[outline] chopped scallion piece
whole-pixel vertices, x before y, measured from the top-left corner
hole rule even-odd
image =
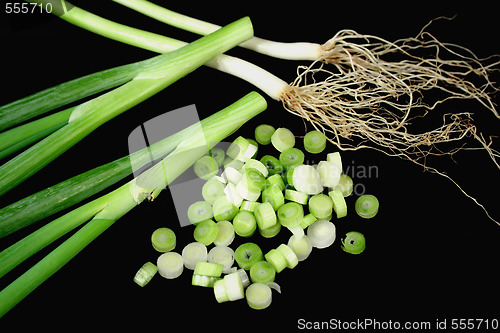
[[[266,261],[261,261],[256,263],[251,267],[250,272],[250,278],[253,283],[264,283],[273,282],[275,279],[276,271],[273,265]]]
[[[193,274],[192,279],[192,284],[193,286],[210,287],[208,288],[214,287],[215,282],[221,279],[220,278],[220,277],[209,276]]]
[[[247,288],[245,293],[246,295],[246,300],[248,304],[252,309],[259,310],[267,308],[271,304],[272,300],[272,293],[271,289],[267,284],[261,283],[253,283]]]
[[[159,252],[168,252],[174,249],[176,245],[176,236],[174,232],[169,228],[162,228],[156,229],[153,233],[151,237],[152,246]]]
[[[157,260],[157,265],[159,274],[163,277],[169,279],[173,279],[178,277],[182,274],[184,266],[183,257],[179,254],[175,252],[168,252],[161,255]]]
[[[310,213],[305,216],[304,217],[300,223],[300,226],[304,229],[306,228],[318,220],[313,214]]]
[[[218,180],[218,179],[213,178],[211,179],[210,179],[203,185],[202,190],[202,195],[205,201],[209,204],[213,204],[214,201],[218,198],[225,195],[224,192],[225,184]]]
[[[229,246],[233,241],[235,237],[235,234],[233,224],[229,221],[221,221],[217,222],[218,229],[218,233],[216,238],[213,243],[217,246]]]
[[[334,190],[329,192],[329,196],[332,200],[333,204],[333,209],[336,213],[337,218],[341,218],[346,216],[347,214],[347,204],[346,204],[344,196],[340,190],[336,189]]]
[[[223,174],[222,172],[222,177],[228,182],[226,183],[231,183],[235,185],[239,183],[242,177],[242,174],[237,170],[233,167],[229,166],[225,168]]]
[[[296,202],[303,205],[307,204],[309,199],[309,195],[304,193],[289,189],[286,189],[285,192],[285,199],[288,200],[295,202]]]
[[[265,259],[270,263],[272,264],[275,269],[277,273],[279,273],[284,270],[287,266],[288,264],[285,257],[284,257],[282,253],[275,249],[271,249],[265,256]]]
[[[158,270],[157,266],[150,262],[147,262],[138,270],[134,277],[134,282],[140,286],[143,287],[148,284],[157,272]]]
[[[288,242],[288,246],[294,251],[297,256],[298,260],[301,261],[305,260],[309,256],[312,251],[313,246],[308,236],[304,236],[299,238],[294,235],[292,235],[289,240]]]
[[[248,190],[254,192],[261,192],[265,185],[265,179],[261,172],[260,173],[257,169],[251,168],[245,168],[241,181]]]
[[[272,226],[265,229],[261,229],[259,226],[259,233],[265,238],[271,238],[277,235],[280,232],[282,225],[278,222]]]
[[[236,185],[236,189],[238,193],[242,198],[243,199],[250,201],[257,201],[261,194],[261,192],[260,191],[256,191],[249,189],[247,185],[249,183],[242,181],[241,181]]]
[[[362,253],[365,249],[366,247],[366,243],[364,235],[358,232],[353,231],[346,233],[346,238],[341,240],[342,244],[342,249],[346,252],[352,254],[358,254]]]
[[[263,260],[263,255],[262,251],[258,245],[250,242],[242,244],[236,249],[235,254],[235,259],[239,267],[245,270],[250,270],[253,265],[258,262]]]
[[[195,264],[194,274],[199,275],[209,276],[216,277],[221,277],[224,266],[220,264],[217,263],[200,261]]]
[[[287,149],[290,148],[294,147],[295,143],[295,137],[291,131],[289,129],[285,128],[278,128],[273,134],[271,137],[271,142],[276,149],[280,152],[282,152]]]
[[[323,187],[320,176],[317,170],[313,166],[309,165],[298,165],[293,170],[293,186],[297,191],[312,195],[320,193],[323,191]]]
[[[200,178],[204,180],[207,180],[217,174],[219,166],[216,160],[212,157],[208,155],[205,155],[196,161],[193,166],[194,171],[196,175]]]
[[[260,160],[266,167],[269,171],[269,175],[273,175],[277,174],[282,175],[280,174],[284,171],[283,166],[279,160],[275,157],[270,155],[264,155]]]
[[[224,150],[218,147],[215,147],[210,150],[209,155],[216,161],[218,166],[220,167],[223,166],[223,163],[225,159],[225,154]]]
[[[295,202],[289,202],[278,208],[277,215],[278,219],[282,226],[288,227],[292,227],[297,225],[303,220],[304,214],[303,206]]]
[[[277,219],[275,211],[272,206],[269,202],[265,202],[263,203],[258,205],[255,209],[254,216],[255,214],[256,219],[259,229],[267,229],[274,226],[277,222]]]
[[[330,220],[332,216],[333,207],[334,207],[332,200],[329,196],[322,193],[310,197],[308,205],[310,213],[314,215],[317,219]]]
[[[190,222],[195,225],[205,220],[211,219],[213,216],[212,211],[212,207],[208,202],[204,201],[197,201],[190,205],[189,209],[188,207],[187,215]]]
[[[334,224],[326,220],[319,220],[314,223],[308,227],[307,231],[307,235],[311,242],[312,246],[320,249],[328,247],[333,244],[336,238],[336,228]]]
[[[285,244],[280,244],[276,250],[281,253],[286,260],[288,268],[292,269],[296,267],[298,263],[298,258],[296,254],[294,252],[289,246]]]
[[[242,160],[240,159],[248,148],[250,144],[247,139],[244,138],[240,136],[233,141],[229,147],[226,152],[227,156],[235,160]]]
[[[253,214],[247,211],[241,211],[233,218],[233,224],[235,233],[242,237],[249,237],[253,235],[257,227],[256,219]]]
[[[309,131],[304,137],[304,147],[307,152],[315,154],[321,153],[326,147],[326,138],[324,134],[323,133],[316,130],[312,130],[314,131]]]
[[[333,152],[335,153],[331,153],[327,154],[327,161],[336,164],[339,169],[340,170],[342,171],[343,170],[343,166],[341,156],[339,152]]]
[[[234,251],[230,248],[226,246],[215,246],[209,251],[208,256],[208,262],[219,264],[223,266],[222,273],[228,274],[234,262]]]
[[[238,212],[238,208],[225,196],[223,196],[215,200],[212,207],[213,212],[213,216],[216,221],[221,221],[226,220],[231,221],[237,213]]]
[[[273,126],[265,124],[260,124],[262,125],[257,126],[255,130],[255,138],[258,143],[263,145],[267,145],[271,143],[271,137],[275,131],[275,129]]]
[[[274,174],[266,179],[266,187],[275,185],[276,186],[282,191],[285,189],[285,185],[283,179],[280,174]]]
[[[272,186],[266,187],[262,192],[262,202],[269,202],[275,211],[280,207],[285,204],[285,199],[282,190],[277,186]]]
[[[214,221],[210,219],[211,220],[206,220],[199,223],[196,227],[193,234],[196,241],[201,243],[207,246],[213,243],[217,236],[218,232],[218,226]]]
[[[368,218],[372,218],[378,213],[379,207],[379,202],[377,198],[373,195],[366,194],[361,196],[356,200],[355,206],[355,210],[358,215],[363,218],[370,219]]]
[[[229,301],[229,298],[227,294],[225,286],[224,279],[220,279],[220,280],[215,281],[213,287],[215,297],[218,303],[221,303]]]
[[[282,151],[279,157],[279,160],[283,166],[287,169],[292,166],[295,166],[303,164],[305,157],[304,153],[299,149],[294,147],[286,149]]]
[[[317,168],[321,181],[321,182],[324,187],[328,187],[332,188],[336,186],[340,179],[341,173],[341,169],[333,162],[324,161],[320,161]]]
[[[244,198],[240,195],[239,191],[235,185],[231,183],[229,183],[224,187],[224,192],[227,198],[235,207],[239,208]]]
[[[331,189],[334,190],[340,190],[345,198],[352,194],[354,185],[353,186],[353,181],[351,177],[345,174],[341,174],[340,177],[338,184]]]
[[[249,212],[254,213],[255,209],[259,204],[258,202],[254,201],[252,201],[244,200],[241,205],[240,208],[240,210],[244,211],[248,211]]]
[[[192,242],[185,246],[182,252],[182,256],[184,261],[184,266],[188,269],[194,270],[197,262],[202,261],[207,261],[208,254],[207,247],[203,244],[199,242]]]
[[[249,158],[254,159],[255,159],[258,153],[258,142],[250,138],[247,138],[247,139],[251,145],[255,146],[256,148],[254,154]]]
[[[255,159],[249,159],[245,164],[245,168],[252,168],[257,170],[262,174],[264,178],[268,176],[269,172],[269,171],[265,165],[260,161]]]

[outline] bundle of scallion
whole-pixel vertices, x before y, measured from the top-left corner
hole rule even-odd
[[[391,42],[376,36],[359,34],[351,30],[341,30],[325,44],[309,43],[282,43],[256,38],[246,41],[242,46],[277,58],[314,61],[310,66],[300,66],[295,81],[289,84],[265,70],[238,58],[222,55],[212,60],[207,65],[243,79],[255,85],[274,99],[281,102],[286,110],[307,120],[317,129],[329,135],[328,140],[343,150],[374,149],[390,156],[396,156],[423,166],[425,170],[433,172],[450,179],[464,194],[473,200],[496,222],[476,199],[470,196],[446,173],[430,165],[427,158],[433,156],[452,155],[469,144],[475,149],[485,150],[496,167],[500,169],[498,160],[500,154],[492,145],[491,139],[485,138],[474,122],[471,112],[447,113],[442,116],[441,124],[423,132],[413,129],[414,119],[423,117],[443,102],[454,99],[478,101],[496,117],[500,118],[491,96],[499,90],[491,80],[492,73],[498,71],[500,62],[497,56],[481,59],[468,49],[458,45],[440,42],[427,31],[430,23],[417,36]],[[78,7],[73,7],[60,17],[75,25],[112,39],[160,53],[179,47],[183,43],[166,37],[113,22],[90,13]],[[200,34],[206,34],[220,27],[169,10],[145,0],[113,0],[119,3],[166,23]],[[429,92],[436,92],[442,96],[437,100],[423,98]],[[428,54],[425,50],[435,50]]]

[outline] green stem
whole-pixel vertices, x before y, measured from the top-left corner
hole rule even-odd
[[[27,253],[40,248],[40,244],[49,244],[60,236],[62,232],[68,229],[67,224],[72,224],[74,228],[91,218],[93,219],[38,263],[0,292],[0,317],[1,317],[82,250],[94,239],[120,218],[152,193],[157,193],[160,187],[145,189],[143,180],[155,186],[165,186],[175,179],[192,165],[194,161],[207,152],[210,147],[216,144],[231,134],[247,121],[264,110],[267,105],[265,99],[257,93],[253,92],[212,116],[212,122],[206,124],[203,128],[177,146],[175,150],[154,167],[116,190],[66,214],[43,227],[44,232],[29,236],[29,241],[25,241],[0,253],[1,268],[5,263],[22,262]],[[201,136],[209,146],[200,147],[199,140]],[[31,251],[26,251],[26,247],[31,247]]]
[[[217,55],[226,51],[251,37],[254,33],[249,18],[243,18],[215,32],[181,48],[171,52],[155,57],[152,62],[147,63],[137,75],[129,82],[107,93],[76,107],[70,116],[68,124],[9,161],[0,167],[0,195],[4,194],[31,176],[104,123],[152,96],[205,63]]]

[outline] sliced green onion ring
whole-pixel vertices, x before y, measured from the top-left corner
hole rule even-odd
[[[253,235],[257,227],[257,223],[254,214],[246,211],[241,211],[233,218],[233,224],[234,230],[236,234],[242,237],[249,237]]]
[[[179,254],[175,252],[168,252],[161,255],[157,260],[157,265],[159,274],[163,277],[169,279],[173,279],[178,277],[182,274],[184,266],[183,257]]]
[[[196,241],[201,243],[207,246],[213,243],[217,236],[218,232],[218,227],[216,223],[212,220],[206,220],[199,223],[196,227],[193,234]]]
[[[259,226],[259,233],[265,238],[271,238],[277,235],[280,232],[282,225],[278,222],[272,226],[265,229],[261,229]]]
[[[187,244],[184,248],[182,252],[182,256],[184,261],[184,266],[188,269],[194,270],[197,262],[202,261],[207,261],[208,254],[207,247],[203,244],[199,242],[194,242]]]
[[[232,243],[235,238],[235,234],[233,224],[229,221],[221,221],[217,222],[218,229],[218,233],[216,238],[213,243],[217,246],[228,246]]]
[[[290,148],[294,147],[295,143],[295,137],[291,131],[289,129],[285,128],[279,128],[278,127],[271,137],[271,142],[274,147],[280,152],[282,152],[287,149]]]
[[[250,144],[247,139],[246,139],[241,136],[239,136],[234,140],[228,148],[226,152],[227,156],[235,160],[240,160],[240,159],[248,148]]]
[[[275,131],[275,129],[273,126],[266,124],[261,124],[255,128],[255,138],[258,143],[263,145],[267,145],[271,143],[271,137]]]
[[[153,233],[151,237],[152,246],[154,247],[156,251],[161,252],[168,252],[174,249],[176,245],[176,236],[174,232],[169,228],[164,227],[162,228],[156,229]]]
[[[150,262],[147,262],[138,270],[134,277],[134,282],[140,286],[142,287],[146,286],[158,271],[158,270],[157,266]]]
[[[305,216],[304,217],[300,223],[300,226],[304,229],[306,228],[318,220],[313,214],[310,213]]]
[[[254,201],[244,200],[241,205],[240,208],[240,210],[251,212],[253,213],[255,210],[255,208],[261,203],[259,203],[256,201]]]
[[[225,184],[218,180],[219,179],[211,178],[203,185],[202,190],[202,194],[203,198],[207,203],[211,205],[218,198],[224,195],[224,192]]]
[[[268,176],[269,172],[269,171],[265,165],[260,161],[255,159],[250,159],[244,164],[245,168],[252,168],[257,170],[262,174],[264,178]]]
[[[312,130],[314,131],[309,131],[304,137],[304,147],[307,152],[315,154],[321,153],[326,147],[326,137],[323,133],[316,130]]]
[[[286,189],[285,192],[285,199],[288,200],[295,202],[296,202],[303,205],[307,204],[309,199],[309,195],[308,194],[296,191],[297,190]]]
[[[246,290],[245,294],[247,303],[252,309],[259,310],[267,308],[271,304],[272,300],[272,293],[271,289],[267,284],[261,283],[252,283]]]
[[[266,261],[261,261],[256,263],[251,267],[250,272],[250,278],[253,283],[264,283],[273,282],[275,279],[276,271],[273,265]]]
[[[224,284],[226,293],[229,300],[233,301],[245,298],[244,297],[244,289],[243,284],[240,273],[239,272],[235,272],[227,275],[224,278]]]
[[[288,227],[292,227],[300,224],[304,216],[303,206],[295,202],[289,202],[278,208],[277,215],[278,219],[282,226]]]
[[[276,186],[282,191],[285,189],[285,185],[283,179],[280,174],[276,174],[269,176],[266,180],[266,187],[273,186],[273,185]]]
[[[221,264],[210,262],[198,261],[195,266],[194,273],[194,274],[199,275],[209,276],[216,277],[221,277],[224,266]]]
[[[218,147],[215,147],[210,150],[209,154],[217,163],[219,167],[222,166],[225,159],[225,154],[224,150]]]
[[[215,282],[221,279],[220,277],[209,276],[193,274],[192,279],[192,285],[195,286],[210,287],[208,288],[214,287]]]
[[[340,177],[338,184],[331,189],[334,190],[340,190],[345,198],[351,195],[354,187],[352,178],[349,176],[345,174],[341,174]]]
[[[304,236],[300,238],[299,238],[294,235],[292,235],[288,241],[288,245],[294,252],[296,254],[299,261],[302,261],[308,258],[308,257],[312,251],[313,247],[311,242],[308,236]]]
[[[287,169],[292,166],[295,166],[300,165],[304,163],[305,156],[303,152],[299,149],[294,147],[286,149],[282,151],[279,157],[279,160],[283,166]]]
[[[219,264],[223,265],[222,273],[228,274],[230,270],[234,263],[234,257],[235,253],[232,249],[226,246],[215,246],[209,251],[208,256],[208,262]]]
[[[258,262],[263,260],[263,255],[262,251],[258,245],[254,243],[249,242],[240,245],[235,251],[235,259],[239,267],[245,270],[250,270],[253,265]]]
[[[336,213],[337,218],[341,218],[347,216],[347,205],[344,196],[340,190],[336,189],[334,190],[329,192],[329,196],[332,200],[333,204],[333,209]]]
[[[232,220],[237,213],[238,209],[226,196],[222,196],[215,200],[212,207],[213,214],[214,220],[219,221],[228,220],[228,221]]]
[[[298,262],[298,258],[296,254],[294,252],[288,245],[284,244],[280,244],[276,250],[282,254],[285,259],[287,263],[287,267],[291,269],[295,268],[297,266]]]
[[[276,273],[280,273],[282,271],[286,268],[288,264],[286,259],[281,252],[276,249],[272,249],[264,256],[267,261],[272,264],[276,271]]]
[[[282,173],[284,169],[282,164],[281,163],[276,157],[269,155],[264,155],[260,160],[260,162],[264,164],[268,170],[268,176]]]
[[[272,186],[266,187],[262,192],[262,202],[269,202],[275,211],[280,207],[285,204],[285,199],[282,190],[277,186]]]
[[[273,227],[277,222],[276,212],[275,211],[272,206],[269,202],[266,202],[259,204],[255,209],[254,213],[259,229],[267,229]]]
[[[224,193],[229,201],[236,207],[239,208],[244,198],[240,195],[239,191],[235,185],[231,183],[229,183],[225,186],[224,191]]]
[[[308,227],[307,231],[307,235],[313,247],[321,249],[331,246],[334,242],[336,238],[336,228],[334,224],[326,220],[319,220],[314,223]]]
[[[317,167],[318,172],[321,180],[322,185],[325,187],[329,187],[331,188],[336,186],[339,182],[341,175],[341,170],[335,163],[326,161],[320,161]]]
[[[379,202],[377,198],[373,195],[368,194],[364,194],[357,199],[355,205],[355,210],[358,215],[363,218],[369,219],[374,217],[378,213],[379,207]]]
[[[208,180],[209,179],[213,176],[217,174],[219,167],[219,166],[216,160],[212,157],[208,155],[205,155],[196,161],[193,166],[194,171],[196,175],[200,178],[204,180]]]
[[[332,216],[333,207],[334,205],[331,198],[327,195],[321,193],[310,197],[308,205],[310,213],[314,215],[317,219],[324,220],[330,220]]]
[[[213,216],[212,206],[208,202],[204,201],[197,201],[190,205],[189,209],[188,207],[187,215],[190,222],[195,225],[205,220],[211,219]]]
[[[320,193],[323,191],[323,187],[320,175],[317,170],[313,166],[309,165],[298,165],[293,170],[293,186],[297,191],[312,195]]]
[[[365,250],[366,246],[366,242],[365,238],[363,234],[355,231],[351,231],[346,234],[346,238],[341,240],[342,244],[341,248],[346,252],[352,254],[359,254],[363,252]]]
[[[337,165],[337,166],[341,171],[343,170],[343,166],[341,156],[339,152],[333,152],[335,153],[331,153],[327,154],[327,160],[328,162],[332,162]]]

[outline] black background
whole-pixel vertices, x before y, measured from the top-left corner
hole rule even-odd
[[[217,304],[211,290],[190,286],[190,270],[174,281],[156,276],[146,288],[140,288],[131,281],[135,273],[146,260],[155,262],[158,255],[150,245],[151,231],[163,226],[171,227],[178,235],[177,252],[192,240],[192,227],[180,228],[169,193],[165,191],[155,202],[142,204],[121,219],[69,263],[0,320],[0,325],[16,324],[16,328],[63,329],[105,327],[138,329],[206,329],[211,330],[271,329],[296,330],[299,318],[309,321],[327,321],[333,318],[343,321],[372,318],[382,321],[431,321],[456,318],[499,318],[498,264],[500,227],[486,217],[483,211],[447,179],[424,171],[419,166],[372,151],[342,152],[344,165],[377,169],[370,177],[360,174],[353,177],[359,189],[377,195],[381,204],[379,215],[371,220],[363,220],[354,213],[355,195],[347,198],[349,215],[337,222],[337,241],[328,249],[316,250],[293,270],[286,269],[275,278],[282,288],[282,294],[273,293],[273,304],[265,311],[252,311],[244,301]],[[430,31],[441,40],[460,44],[474,51],[481,57],[499,53],[497,10],[477,2],[436,5],[423,3],[287,2],[263,3],[167,2],[157,1],[174,10],[223,25],[246,15],[252,18],[257,36],[280,41],[309,41],[323,43],[337,31],[346,28],[392,40],[415,35],[430,20],[439,16],[457,16],[454,20],[435,22]],[[1,30],[2,50],[0,54],[3,82],[0,104],[6,103],[51,86],[86,74],[150,57],[151,53],[99,37],[47,14],[5,14],[2,2]],[[255,88],[243,81],[209,68],[201,68],[154,97],[104,125],[36,175],[0,200],[1,206],[74,175],[128,154],[127,135],[139,124],[165,112],[194,103],[202,118],[221,109]],[[456,154],[454,162],[444,157],[437,166],[444,168],[498,219],[498,172],[484,152],[469,151]],[[187,41],[195,40],[195,36],[143,17],[113,3],[94,1],[80,4],[84,8],[117,21]],[[264,122],[291,128],[298,137],[306,133],[301,119],[285,112],[279,103],[268,99],[268,109],[241,128],[237,135],[251,136],[256,125]],[[236,48],[228,53],[255,62],[290,83],[295,77],[297,62],[278,60]],[[478,126],[490,134],[498,134],[498,120],[476,103],[456,102],[443,105],[436,112],[475,111]],[[357,256],[346,254],[340,249],[340,238],[352,229],[364,233],[367,239],[367,251]],[[252,239],[266,251],[288,240],[289,234],[284,230],[277,238],[268,241],[257,235],[249,239],[238,238],[232,247]],[[47,253],[50,247],[0,280],[2,288]],[[40,226],[42,222],[32,227],[0,240],[1,249]]]

